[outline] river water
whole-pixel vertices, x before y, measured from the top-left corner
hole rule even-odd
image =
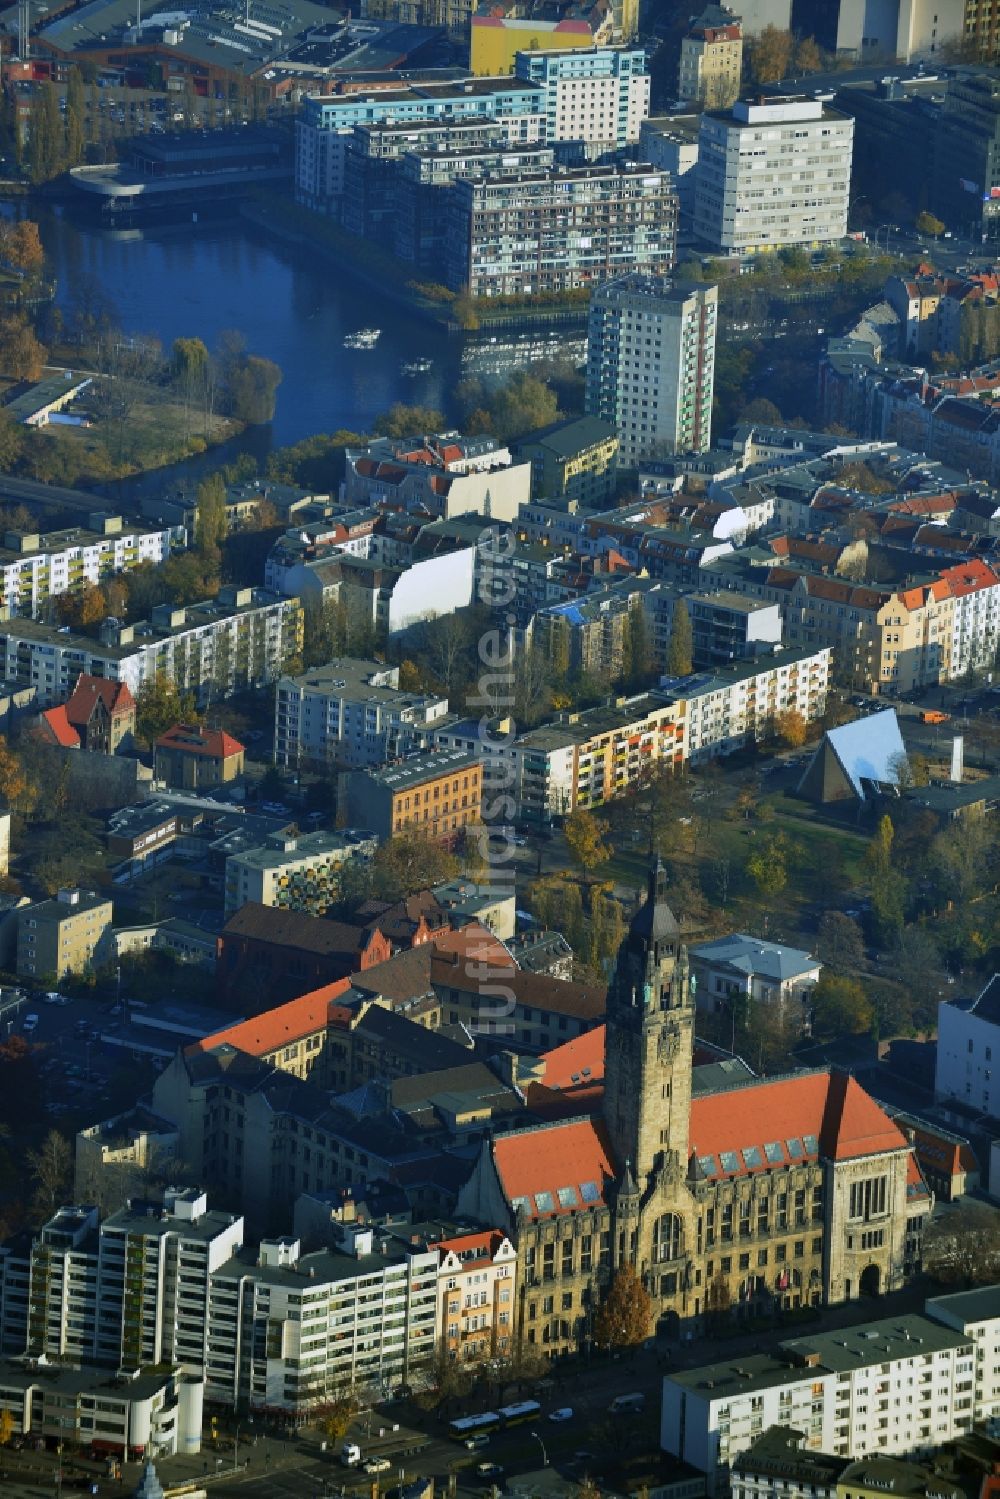
[[[43,242],[57,283],[57,301],[67,310],[88,286],[113,304],[124,332],[155,334],[167,349],[177,336],[200,336],[211,348],[223,330],[240,330],[250,351],[271,358],[284,371],[271,428],[248,435],[247,443],[255,452],[340,428],[364,432],[374,417],[397,401],[449,410],[451,389],[461,373],[462,341],[406,313],[317,254],[273,239],[236,216],[112,229],[70,207],[40,209],[32,203],[29,213],[39,219]],[[344,335],[362,326],[381,327],[382,337],[370,352],[344,349]],[[423,357],[433,359],[432,370],[413,377],[402,375],[400,364]]]

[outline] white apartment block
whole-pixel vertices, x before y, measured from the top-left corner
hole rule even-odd
[[[36,619],[50,599],[80,590],[85,584],[99,585],[115,574],[128,572],[146,561],[156,565],[168,560],[173,550],[186,544],[186,530],[181,526],[150,528],[131,526],[126,530],[120,517],[96,514],[89,517],[87,525],[49,533],[6,532],[0,550],[0,604],[11,614]]]
[[[653,767],[679,767],[689,760],[702,761],[734,752],[770,734],[775,713],[792,708],[810,722],[824,713],[831,667],[831,649],[784,649],[721,673],[664,681],[659,689],[581,712],[561,714],[558,719],[518,735],[508,719],[483,728],[477,719],[446,723],[433,735],[436,748],[472,752],[484,761],[484,801],[495,800],[501,816],[543,823],[576,809],[600,806],[627,790]]]
[[[726,755],[765,739],[772,732],[775,715],[788,711],[798,712],[807,723],[817,720],[825,710],[831,670],[832,654],[831,648],[778,650],[773,657],[764,657],[730,669],[717,677],[665,680],[662,684],[666,691],[675,693],[685,701],[686,733],[686,759],[694,763]]]
[[[127,625],[109,618],[103,623],[98,640],[27,619],[9,618],[0,625],[0,670],[5,678],[35,688],[40,708],[67,700],[81,672],[125,683],[133,693],[162,671],[181,688],[195,693],[201,705],[246,687],[261,687],[276,680],[289,657],[301,651],[303,627],[302,606],[297,598],[279,598],[260,589],[226,587],[213,599],[189,607],[156,605],[149,620]]]
[[[925,1305],[925,1314],[970,1339],[975,1349],[974,1417],[977,1423],[987,1421],[1000,1415],[1000,1286],[992,1285],[929,1299]]]
[[[2,1260],[4,1350],[90,1361],[132,1371],[162,1363],[203,1366],[209,1276],[243,1244],[243,1219],[208,1209],[204,1194],[194,1190],[166,1192],[163,1206],[138,1202],[99,1223],[96,1208],[63,1208],[41,1229],[32,1246],[24,1300],[24,1270],[12,1256]]]
[[[949,675],[952,680],[963,677],[968,671],[993,667],[1000,644],[1000,576],[978,561],[970,565],[953,567],[947,571],[953,605],[951,650]]]
[[[346,160],[355,125],[410,124],[493,122],[501,125],[511,146],[537,141],[542,129],[540,110],[544,94],[538,85],[510,77],[452,81],[445,84],[414,84],[390,90],[336,95],[305,95],[296,122],[296,197],[313,210],[339,214],[345,183]]]
[[[384,1399],[398,1383],[410,1383],[431,1364],[436,1344],[438,1251],[379,1237],[376,1230],[350,1227],[345,1231],[347,1251],[323,1249],[302,1256],[298,1239],[264,1240],[254,1263],[253,1253],[234,1257],[213,1276],[208,1307],[206,1385],[209,1397],[230,1402],[246,1401],[252,1410],[264,1407],[307,1411],[350,1385],[375,1392]]]
[[[586,403],[588,413],[610,422],[619,433],[619,466],[628,467],[647,459],[670,454],[707,451],[711,444],[711,422],[717,317],[717,287],[675,288],[661,278],[625,275],[598,288],[593,295],[589,320]]]
[[[264,846],[228,856],[225,868],[225,913],[227,918],[249,901],[324,916],[340,894],[340,871],[345,863],[355,859],[368,859],[375,853],[377,838],[349,831],[337,832],[318,831],[299,835],[276,833],[269,836]]]
[[[994,1119],[1000,1118],[1000,976],[994,976],[969,1007],[949,1000],[939,1004],[935,1078],[935,1096],[942,1104],[957,1103],[965,1110]]]
[[[0,1252],[0,1325],[4,1353],[95,1364],[132,1373],[159,1365],[203,1373],[209,1398],[250,1407],[306,1411],[349,1384],[383,1395],[400,1382],[411,1382],[432,1363],[436,1340],[440,1256],[437,1247],[352,1225],[345,1228],[341,1247],[302,1255],[297,1238],[266,1240],[256,1248],[243,1247],[243,1218],[210,1209],[200,1190],[168,1191],[163,1206],[137,1202],[99,1222],[96,1208],[64,1207],[37,1234],[28,1256],[8,1248]],[[513,1275],[511,1245],[497,1257],[497,1281]]]
[[[573,48],[562,51],[529,51],[517,53],[514,76],[541,86],[543,93],[544,138],[546,142],[581,141],[594,151],[614,151],[639,141],[642,120],[649,114],[650,79],[644,50],[600,47],[595,49]]]
[[[842,238],[846,232],[852,157],[854,121],[813,100],[789,99],[759,103],[738,100],[729,114],[707,112],[702,116],[694,213],[694,233],[700,241],[723,253],[744,254],[787,246],[817,245]]]
[[[772,1354],[759,1353],[678,1373],[664,1379],[660,1446],[707,1474],[710,1495],[726,1492],[731,1458],[747,1450],[767,1428],[780,1424],[805,1434],[804,1448],[846,1457],[917,1454],[951,1440],[971,1429],[974,1414],[975,1346],[971,1338],[928,1317],[912,1314],[786,1341]]]
[[[284,677],[278,682],[275,707],[274,753],[276,763],[283,766],[320,765],[352,768],[381,765],[424,746],[433,727],[447,717],[448,698],[400,690],[398,667],[350,658],[342,658],[294,677]]]

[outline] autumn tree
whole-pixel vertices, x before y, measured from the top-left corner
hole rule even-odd
[[[23,380],[37,380],[41,376],[47,356],[47,350],[40,342],[28,320],[23,314],[15,314],[0,320],[0,372],[14,379]]]
[[[216,557],[220,546],[227,534],[226,493],[226,482],[221,472],[208,475],[198,486],[196,504],[195,529],[195,546],[204,556]]]
[[[436,433],[442,430],[445,424],[443,415],[439,409],[401,403],[397,402],[386,412],[376,417],[373,426],[376,433],[393,438],[411,437]]]
[[[232,370],[227,385],[229,411],[234,418],[249,425],[263,425],[273,420],[276,402],[276,393],[283,377],[280,367],[273,361],[257,355],[247,354]]]
[[[32,97],[27,125],[28,133],[27,166],[30,179],[36,185],[48,182],[63,170],[63,129],[54,86],[42,83]]]
[[[945,223],[928,211],[924,210],[917,215],[915,223],[918,233],[925,234],[935,239],[939,238],[945,231]]]
[[[786,748],[799,748],[805,743],[808,732],[808,723],[799,711],[792,707],[775,714],[774,725],[776,737]]]
[[[814,37],[806,36],[799,39],[795,47],[794,56],[794,69],[797,74],[806,74],[820,72],[824,66],[824,62],[821,51]]]
[[[12,268],[28,275],[35,275],[43,269],[45,257],[37,223],[30,220],[18,220],[0,228],[0,242],[3,258]]]
[[[174,681],[167,673],[161,671],[140,685],[136,693],[136,734],[150,745],[175,723],[189,721],[195,716],[195,703],[192,694],[181,692]]]
[[[460,872],[460,861],[452,852],[418,831],[397,834],[378,847],[371,864],[371,890],[381,900],[396,901],[409,894],[455,878]]]
[[[792,56],[793,38],[790,32],[768,25],[749,42],[749,64],[751,77],[754,83],[759,84],[779,82],[786,76]]]
[[[693,638],[690,614],[686,602],[679,598],[673,609],[666,661],[667,675],[680,677],[690,675],[693,669]]]
[[[902,927],[905,913],[906,887],[904,878],[894,866],[893,857],[894,828],[891,818],[886,814],[881,819],[866,851],[865,864],[869,875],[873,920],[880,940],[891,940]]]
[[[588,809],[578,808],[564,819],[563,831],[567,846],[574,860],[588,873],[607,861],[612,851],[604,841],[605,826]]]
[[[11,1410],[7,1407],[3,1407],[0,1411],[0,1447],[5,1447],[9,1445],[15,1432],[15,1423]]]
[[[60,622],[73,628],[86,629],[102,621],[108,614],[107,600],[104,591],[99,585],[86,581],[79,589],[61,594],[56,599],[56,609]]]
[[[865,954],[863,935],[856,921],[842,912],[828,910],[820,920],[817,953],[823,963],[839,969],[859,968],[863,965]]]
[[[44,1221],[67,1199],[72,1183],[73,1153],[69,1140],[56,1130],[50,1130],[37,1150],[28,1150],[26,1158],[29,1171],[35,1185],[33,1204],[39,1221]]]
[[[646,614],[641,602],[629,610],[624,629],[622,678],[629,688],[640,687],[646,684],[654,669],[653,646]]]
[[[594,1339],[599,1346],[611,1348],[635,1348],[641,1345],[649,1334],[652,1317],[652,1305],[650,1296],[633,1265],[626,1262],[619,1267],[597,1311],[594,1322]]]
[[[14,810],[23,813],[29,812],[37,799],[38,789],[36,785],[26,772],[22,759],[12,748],[4,736],[0,736],[0,797]]]
[[[85,129],[87,114],[83,79],[79,66],[73,65],[68,69],[66,87],[66,107],[64,121],[64,158],[68,168],[78,165],[83,161],[85,150]]]
[[[747,859],[746,871],[762,898],[773,899],[785,888],[788,878],[788,852],[787,841],[781,833],[757,839]]]
[[[860,983],[855,980],[830,973],[824,973],[809,993],[808,1002],[812,1012],[812,1033],[820,1039],[838,1039],[848,1035],[860,1034],[870,1030],[873,1019],[872,1007]]]
[[[323,1399],[316,1409],[316,1416],[327,1438],[336,1445],[342,1443],[360,1407],[357,1391],[353,1384],[345,1382],[333,1389],[324,1391]]]

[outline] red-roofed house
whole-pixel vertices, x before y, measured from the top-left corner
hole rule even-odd
[[[510,1352],[512,1344],[515,1310],[517,1253],[509,1237],[497,1230],[474,1230],[436,1241],[441,1256],[438,1275],[438,1324],[442,1342],[450,1357],[460,1360],[473,1359],[478,1361]]]
[[[81,673],[67,702],[43,712],[39,717],[38,730],[43,738],[63,748],[77,748],[96,753],[114,754],[121,745],[134,734],[136,706],[135,701],[127,685]]]
[[[897,1287],[919,1266],[920,1232],[933,1200],[902,1131],[852,1077],[837,1071],[808,1072],[771,1080],[753,1080],[692,1098],[694,1007],[685,948],[665,897],[665,873],[658,861],[651,873],[648,897],[630,924],[607,997],[602,1095],[590,1116],[564,1119],[483,1140],[478,1161],[458,1200],[458,1213],[505,1229],[518,1243],[518,1334],[555,1352],[578,1345],[589,1333],[591,1311],[607,1273],[628,1262],[645,1282],[660,1327],[701,1330],[707,1308],[727,1305],[748,1316],[774,1309],[839,1302]],[[597,1069],[584,1037],[546,1056],[540,1091],[551,1100],[560,1087],[581,1087],[585,1065]]]
[[[305,994],[284,1004],[201,1039],[185,1049],[185,1055],[215,1051],[219,1048],[228,1047],[259,1059],[302,1078],[309,1077],[318,1068],[316,1080],[329,1085],[340,1068],[329,1068],[328,1028],[346,1025],[350,1012],[337,1002],[351,987],[349,979],[343,979]]]
[[[174,725],[156,741],[154,755],[154,773],[157,779],[174,788],[188,790],[200,790],[219,786],[232,781],[243,772],[245,750],[241,743],[223,730],[182,723]]]

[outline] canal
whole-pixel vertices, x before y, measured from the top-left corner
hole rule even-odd
[[[177,336],[199,336],[211,347],[225,329],[240,330],[250,351],[275,361],[284,373],[271,428],[248,435],[246,445],[257,454],[319,432],[370,430],[372,419],[398,401],[451,411],[450,393],[462,370],[463,343],[393,305],[318,254],[278,241],[236,216],[178,223],[154,222],[115,230],[74,209],[32,203],[28,211],[37,220],[57,285],[57,300],[65,311],[80,299],[99,296],[112,305],[124,332],[154,334],[167,350]],[[363,326],[381,327],[381,337],[373,350],[345,350],[343,336]],[[419,359],[432,359],[432,369],[414,376],[403,375],[401,365]]]

